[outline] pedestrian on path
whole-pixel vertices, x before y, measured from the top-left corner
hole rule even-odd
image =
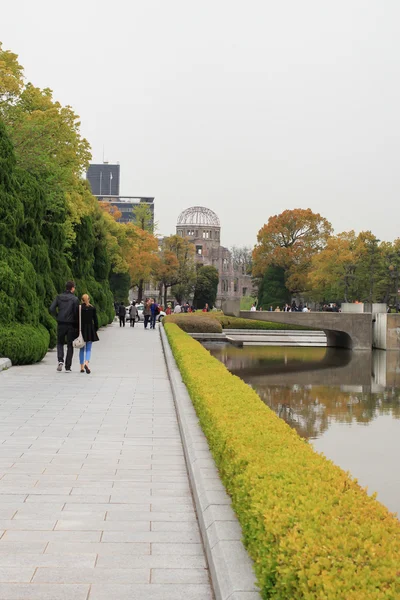
[[[156,327],[156,319],[160,309],[159,308],[158,304],[156,303],[154,299],[152,299],[150,306],[151,312],[150,325],[150,329],[155,329]]]
[[[150,299],[147,298],[145,302],[143,313],[144,319],[144,328],[146,329],[151,317],[151,303]]]
[[[99,339],[97,333],[99,328],[96,308],[90,304],[90,298],[88,294],[84,294],[82,297],[82,302],[80,307],[81,311],[81,325],[82,335],[86,345],[80,349],[80,372],[90,374],[91,372],[89,365],[91,359],[92,343],[100,340]]]
[[[126,310],[125,306],[123,302],[121,302],[118,309],[119,323],[120,321],[120,327],[125,327]]]
[[[70,373],[73,355],[73,341],[78,335],[78,313],[79,299],[74,295],[75,289],[75,283],[72,281],[67,281],[65,291],[61,294],[57,295],[50,307],[51,314],[56,317],[58,325],[57,328],[57,354],[58,362],[57,371],[62,371],[64,363],[64,345],[66,340],[67,345],[67,349],[65,365],[65,371]]]
[[[134,301],[132,301],[131,305],[129,308],[130,322],[130,326],[133,327],[135,326],[135,322],[137,317],[137,313],[136,302]]]

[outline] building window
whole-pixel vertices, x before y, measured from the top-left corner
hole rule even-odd
[[[247,296],[247,288],[245,287],[243,288],[242,289],[242,295],[243,297]]]
[[[194,230],[187,230],[187,235],[190,236],[194,236]]]
[[[198,230],[196,230],[195,233],[195,237],[198,238]]]
[[[212,239],[212,230],[210,230],[209,235],[210,239]]]
[[[226,258],[224,258],[222,262],[222,265],[223,271],[227,271],[228,269],[228,259]]]
[[[183,231],[182,230],[178,230],[178,235],[182,237],[183,235]]]
[[[238,278],[234,278],[234,283],[233,281],[234,288],[234,292],[237,293],[238,291]]]
[[[209,239],[209,231],[203,231],[203,239]]]
[[[196,246],[196,254],[201,256],[202,254],[202,246]]]
[[[222,282],[222,291],[224,292],[228,292],[229,290],[229,284],[227,280],[223,279]]]

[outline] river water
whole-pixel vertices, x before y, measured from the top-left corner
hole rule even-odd
[[[219,343],[204,343],[205,347],[234,374],[240,377],[256,391],[262,400],[302,436],[310,440],[316,450],[323,453],[346,471],[350,472],[369,493],[377,492],[379,500],[391,510],[400,514],[400,355],[396,352],[375,351],[371,352],[352,352],[340,349],[249,346],[241,348]]]

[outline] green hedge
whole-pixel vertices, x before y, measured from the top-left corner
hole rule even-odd
[[[223,329],[239,329],[252,330],[256,329],[263,330],[309,330],[309,328],[302,326],[287,324],[262,321],[227,316],[216,313],[214,317],[221,323]]]
[[[184,331],[190,333],[222,333],[222,325],[216,320],[211,318],[205,313],[188,313],[184,314],[174,314],[165,317],[163,321],[166,323],[174,323],[180,327]]]
[[[384,506],[368,495],[348,474],[317,452],[260,400],[259,396],[241,380],[231,374],[198,343],[172,323],[167,323],[166,330],[175,357],[193,402],[221,476],[243,529],[244,542],[255,563],[255,569],[263,598],[278,600],[377,600],[400,598],[400,523]]]
[[[40,325],[36,327],[29,325],[24,325],[17,323],[13,323],[12,326],[0,326],[0,356],[6,357],[10,359],[13,365],[19,365],[30,364],[42,360],[48,350],[50,341],[50,335],[44,326]]]

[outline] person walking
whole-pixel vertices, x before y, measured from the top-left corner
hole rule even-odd
[[[50,313],[57,318],[57,354],[58,362],[57,371],[61,372],[64,365],[64,345],[66,340],[67,346],[67,350],[65,364],[65,372],[71,372],[71,368],[73,355],[73,341],[78,335],[77,326],[78,328],[78,313],[79,299],[74,295],[75,289],[75,283],[72,281],[68,281],[64,292],[56,296],[50,307]]]
[[[150,299],[146,299],[143,312],[144,320],[144,328],[146,329],[151,317],[151,303]]]
[[[182,312],[182,308],[180,304],[179,303],[178,301],[174,308],[174,314],[180,314]]]
[[[99,341],[97,333],[98,329],[99,329],[96,308],[90,304],[90,298],[88,294],[84,294],[81,300],[81,304],[79,308],[81,312],[81,329],[83,338],[85,342],[85,346],[80,349],[80,372],[90,374],[91,372],[89,365],[91,359],[92,343]]]
[[[137,318],[137,313],[136,302],[134,301],[132,301],[131,305],[129,308],[130,322],[130,326],[133,327],[135,326],[136,316]]]
[[[120,321],[120,327],[125,327],[126,310],[125,306],[123,302],[121,302],[118,309],[119,323]]]
[[[150,328],[155,330],[156,326],[156,320],[159,313],[159,306],[155,301],[155,299],[152,299],[150,307],[151,309]]]

